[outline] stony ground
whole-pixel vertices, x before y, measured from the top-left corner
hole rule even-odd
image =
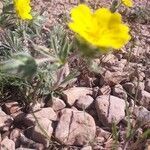
[[[34,113],[29,114],[22,111],[22,109],[17,101],[7,102],[1,105],[2,109],[0,111],[0,133],[1,149],[4,150],[50,150],[56,149],[65,150],[109,150],[113,149],[120,150],[150,150],[150,141],[146,138],[142,137],[141,135],[150,128],[150,47],[150,21],[149,16],[139,16],[144,12],[142,12],[132,19],[131,18],[135,13],[138,6],[143,7],[150,6],[149,2],[145,0],[141,1],[135,0],[135,9],[129,10],[131,12],[126,14],[125,18],[129,23],[132,29],[133,40],[119,53],[113,53],[98,59],[92,61],[98,65],[101,65],[100,73],[94,73],[90,70],[81,70],[80,75],[76,78],[73,86],[63,91],[62,97],[53,97],[51,103],[47,104],[47,106],[41,102],[34,106]],[[55,24],[63,22],[64,17],[68,15],[70,8],[78,4],[77,0],[53,0],[49,1],[45,0],[34,0],[33,4],[35,10],[41,12],[42,10],[47,20],[44,25],[44,28],[53,27]],[[105,0],[98,0],[94,2],[90,1],[89,4],[94,8],[101,6],[108,6],[110,1],[107,4]],[[71,69],[70,64],[66,66],[68,71]],[[131,132],[131,136],[127,138],[127,137]]]

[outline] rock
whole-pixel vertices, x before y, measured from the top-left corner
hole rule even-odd
[[[115,85],[112,91],[112,93],[113,95],[122,99],[127,100],[127,94],[123,88],[122,85],[118,84],[116,85]]]
[[[79,110],[74,106],[72,106],[71,109],[77,111]]]
[[[111,93],[111,89],[109,85],[104,85],[99,89],[98,94],[99,95],[109,95]]]
[[[105,139],[102,137],[96,137],[94,140],[94,141],[93,145],[94,149],[100,149],[100,146],[103,146],[105,142]]]
[[[58,111],[66,107],[66,105],[63,100],[62,100],[58,98],[53,97],[51,102],[50,103],[51,108],[52,107],[54,111]]]
[[[145,77],[145,73],[140,71],[138,74],[139,81],[143,81]]]
[[[150,140],[149,138],[146,142],[145,147],[146,147],[145,150],[150,150]]]
[[[1,145],[1,150],[15,150],[15,143],[11,140],[7,138],[9,137],[6,137],[2,140]]]
[[[96,136],[95,141],[98,141],[96,142],[100,144],[103,145],[105,141],[104,137],[97,137]]]
[[[131,107],[131,110],[133,106],[134,107],[136,103],[135,100],[134,100],[130,98],[128,101],[129,101],[129,107]]]
[[[96,131],[96,136],[98,137],[102,137],[107,140],[111,135],[111,133],[107,131],[106,131],[101,128],[97,126]]]
[[[135,86],[135,89],[142,90],[144,90],[145,87],[144,82],[133,82]]]
[[[101,62],[105,65],[106,65],[110,67],[110,64],[112,66],[113,65],[117,62],[115,61],[118,61],[118,58],[113,54],[111,53],[102,58]]]
[[[108,139],[107,143],[106,141],[103,149],[106,150],[104,149],[108,150],[111,150],[112,148],[113,146],[114,148],[114,142],[116,144],[114,140],[112,138]],[[115,149],[117,150],[117,148]]]
[[[127,65],[127,60],[125,59],[121,59],[121,60],[116,62],[113,66],[109,67],[111,66],[108,66],[108,70],[113,71],[122,71],[120,72],[124,71],[125,67],[126,63]]]
[[[15,150],[38,150],[36,149],[24,148],[18,148]]]
[[[25,113],[20,110],[18,112],[11,114],[11,116],[14,120],[14,122],[22,122],[24,118],[26,115]]]
[[[77,107],[83,109],[84,110],[90,107],[94,100],[91,96],[87,95],[83,96],[80,96],[76,103]]]
[[[121,56],[117,55],[119,56],[113,54],[109,54],[107,55],[103,58],[101,59],[101,63],[104,67],[105,66],[106,69],[110,71],[116,72],[117,71],[123,71],[125,67],[125,66],[127,63],[127,59],[122,59],[122,54]]]
[[[93,93],[91,88],[81,87],[75,87],[68,89],[64,91],[63,92],[63,96],[67,103],[71,106],[78,100],[80,96],[90,95],[94,94]]]
[[[117,150],[123,150],[122,147],[117,147]]]
[[[11,126],[12,122],[13,122],[13,118],[6,114],[5,115],[5,111],[4,113],[0,108],[0,131],[8,131],[10,126]]]
[[[57,116],[53,109],[50,107],[46,107],[48,108],[43,108],[40,110],[33,113],[35,114],[27,114],[25,118],[24,117],[23,122],[26,126],[30,127],[28,126],[34,126],[36,123],[36,119],[39,120],[42,118],[46,118],[50,120],[55,121],[57,120]]]
[[[8,115],[16,113],[21,110],[21,107],[20,107],[18,102],[8,102],[4,104],[4,110]]]
[[[118,134],[118,139],[120,142],[124,142],[126,139],[126,131],[122,130],[120,130]],[[118,150],[118,149],[117,148],[117,150]]]
[[[136,117],[136,120],[140,122],[141,124],[148,125],[150,129],[150,123],[149,125],[150,121],[150,112],[145,108],[141,106],[139,107],[135,107],[133,113]]]
[[[65,109],[61,111],[61,115],[60,119],[56,128],[55,134],[55,138],[56,138],[63,144],[67,145],[71,145],[82,146],[88,143],[93,141],[95,136],[96,128],[94,120],[92,116],[91,116],[87,113],[82,111],[78,111],[70,109]]]
[[[146,71],[145,69],[145,72],[146,78],[150,78],[150,68],[148,66]]]
[[[127,93],[131,95],[135,94],[136,91],[135,86],[134,84],[130,82],[125,82],[127,83],[123,84],[123,88],[127,91]]]
[[[96,111],[97,111],[100,122],[105,126],[109,126],[112,125],[113,122],[117,123],[116,124],[120,122],[125,116],[125,109],[126,107],[125,102],[124,100],[114,96],[110,95],[104,95],[97,97],[97,98],[95,102]]]
[[[121,60],[123,58],[123,54],[121,53],[116,53],[115,56],[119,59],[117,60]]]
[[[16,147],[19,147],[21,143],[20,142],[20,136],[21,130],[16,128],[12,130],[10,134],[10,140],[14,141]]]
[[[145,90],[148,92],[150,92],[150,79],[148,79],[147,81],[146,79],[145,86]]]
[[[138,96],[137,97],[138,101],[140,104],[141,105],[148,109],[150,109],[150,93],[144,90],[141,90],[138,92]]]
[[[137,65],[135,63],[135,67],[136,67],[133,73],[130,74],[130,77],[132,81],[134,80],[138,82],[138,81],[141,82],[144,80],[145,76],[144,72],[137,70]],[[142,65],[142,67],[143,67],[143,66]]]
[[[21,145],[25,147],[28,146],[28,148],[33,148],[37,150],[44,150],[44,148],[43,144],[39,143],[36,142],[30,139],[29,138],[31,137],[27,138],[24,134],[20,133],[20,141]],[[30,132],[30,134],[31,134],[31,133]]]
[[[80,149],[82,150],[92,150],[92,147],[90,146],[86,146],[82,148]]]
[[[52,121],[46,118],[42,118],[38,120],[38,122],[32,130],[31,132],[31,136],[32,140],[36,141],[37,142],[41,143],[46,147],[50,146],[49,145],[49,144],[53,130],[52,125]]]
[[[32,111],[38,111],[42,109],[44,107],[45,103],[44,104],[41,100],[40,102],[32,103],[31,102],[30,106],[32,109]]]
[[[100,82],[100,86],[104,86],[102,85],[107,84],[110,86],[113,86],[120,83],[125,80],[127,80],[127,76],[128,77],[126,73],[122,71],[116,71],[112,72],[112,71],[107,70],[101,75]]]
[[[95,145],[94,147],[93,145],[93,150],[104,150],[104,147],[100,145]]]

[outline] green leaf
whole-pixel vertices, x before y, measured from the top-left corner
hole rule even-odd
[[[36,73],[37,69],[37,65],[33,57],[28,54],[24,53],[19,53],[14,55],[12,55],[14,56],[10,59],[6,61],[1,62],[0,65],[0,72],[7,74],[9,74],[13,76],[17,76],[26,78],[30,78]]]

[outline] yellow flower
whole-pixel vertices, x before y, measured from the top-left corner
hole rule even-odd
[[[128,7],[132,7],[133,5],[133,1],[131,0],[122,0],[122,3]]]
[[[118,49],[124,46],[130,39],[129,30],[128,26],[122,23],[122,19],[120,14],[116,12],[114,13],[113,13],[109,10],[105,8],[101,8],[97,10],[94,12],[91,11],[89,7],[83,4],[80,5],[76,7],[71,10],[71,16],[72,22],[69,23],[69,25],[70,29],[74,31],[76,33],[82,38],[90,44],[97,47],[102,48],[111,48]]]
[[[26,20],[26,19],[31,20],[32,19],[32,15],[30,13],[31,11],[30,0],[14,0],[14,4],[16,11],[18,15],[21,19]]]

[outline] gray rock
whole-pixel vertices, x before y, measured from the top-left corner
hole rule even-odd
[[[125,102],[124,100],[114,96],[110,95],[104,95],[97,97],[97,98],[95,102],[96,111],[97,111],[100,122],[105,126],[111,126],[114,121],[116,124],[120,122],[125,116],[125,109],[126,107]]]
[[[55,134],[55,138],[56,138],[62,143],[66,145],[69,145],[82,146],[91,142],[94,140],[96,129],[95,122],[92,116],[91,116],[87,113],[83,111],[78,111],[70,109],[65,109],[61,111],[61,115],[60,119],[56,128]]]

